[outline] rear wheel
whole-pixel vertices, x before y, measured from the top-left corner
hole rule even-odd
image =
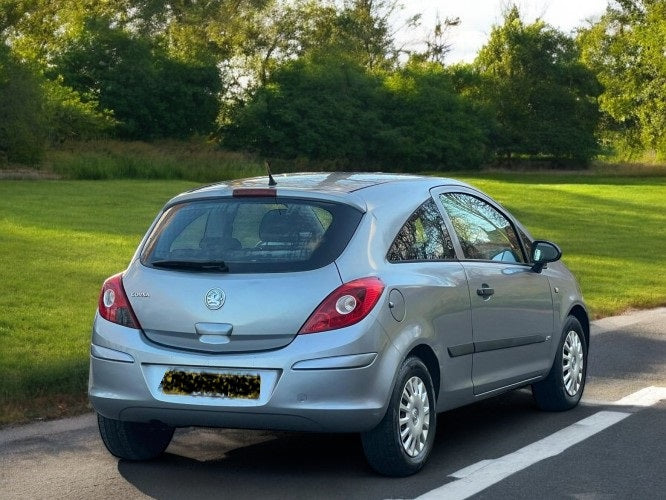
[[[532,392],[538,407],[543,410],[550,411],[561,411],[570,409],[577,405],[581,398],[585,386],[587,366],[587,346],[584,333],[579,321],[574,317],[570,316],[566,320],[556,356],[550,372],[546,379],[532,385]]]
[[[98,415],[98,424],[101,438],[109,452],[115,456],[124,459],[135,461],[147,460],[157,457],[168,447],[174,432],[174,428],[163,424],[149,423],[127,422],[111,419]]]
[[[362,434],[362,443],[367,460],[373,469],[383,475],[400,477],[410,475],[421,469],[427,460],[433,446],[437,420],[433,384],[428,370],[420,359],[411,357],[404,362],[400,369],[386,414],[376,428]]]

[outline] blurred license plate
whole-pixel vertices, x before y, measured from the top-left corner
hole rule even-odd
[[[261,379],[259,374],[213,373],[173,370],[168,370],[164,375],[160,384],[160,388],[163,393],[171,395],[195,395],[213,397],[249,399],[259,399]]]

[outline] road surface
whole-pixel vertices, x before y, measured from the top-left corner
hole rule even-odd
[[[582,404],[565,413],[546,413],[536,410],[528,390],[520,390],[440,415],[435,447],[428,465],[417,475],[402,479],[380,478],[366,466],[358,436],[205,429],[178,429],[164,457],[145,464],[119,461],[107,453],[100,441],[93,415],[10,428],[0,431],[0,498],[256,498],[336,498],[353,499],[422,498],[543,499],[558,498],[595,499],[618,498],[645,499],[666,498],[666,307],[596,321],[593,326],[587,386]]]

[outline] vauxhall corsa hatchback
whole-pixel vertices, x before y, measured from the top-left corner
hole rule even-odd
[[[153,459],[166,449],[176,427],[193,426],[333,432],[359,432],[368,462],[379,473],[395,476],[411,475],[424,465],[433,447],[438,413],[521,387],[531,386],[536,404],[544,410],[563,411],[578,404],[585,386],[589,332],[588,317],[578,284],[560,260],[561,252],[555,244],[535,239],[511,214],[482,192],[456,180],[408,175],[317,173],[279,176],[276,186],[263,177],[210,185],[178,195],[166,204],[151,226],[125,271],[106,280],[102,289],[92,335],[89,393],[105,446],[115,456],[131,460]]]

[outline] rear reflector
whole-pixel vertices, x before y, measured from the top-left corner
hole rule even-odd
[[[366,317],[376,304],[381,296],[384,289],[384,283],[377,277],[369,277],[359,279],[343,284],[331,293],[315,310],[300,330],[298,334],[305,334],[321,332],[346,327],[354,324]]]
[[[273,197],[277,196],[277,191],[273,188],[239,188],[233,190],[232,197]]]

